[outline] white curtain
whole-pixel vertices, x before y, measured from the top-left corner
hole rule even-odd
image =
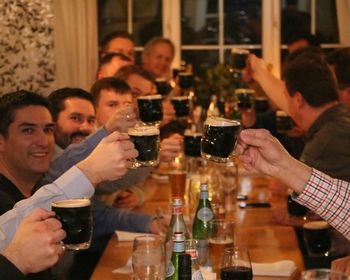
[[[97,7],[96,0],[53,0],[54,24],[54,43],[56,67],[56,80],[55,84],[56,88],[67,87],[78,87],[89,90],[95,79],[96,70],[98,65],[97,19]]]
[[[336,3],[337,13],[338,17],[339,35],[340,39],[340,43],[349,46],[350,44],[350,24],[349,20],[350,16],[350,0],[337,0]]]

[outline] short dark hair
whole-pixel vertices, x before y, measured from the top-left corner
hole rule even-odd
[[[338,83],[338,85],[340,89],[345,89],[345,88],[350,86],[350,47],[346,47],[348,48],[344,48],[338,49],[332,52],[326,57],[328,64],[334,66],[335,73]]]
[[[126,31],[115,31],[111,33],[110,33],[104,37],[104,38],[101,43],[101,49],[100,47],[101,53],[106,52],[106,48],[107,49],[109,44],[113,39],[118,38],[124,38],[129,40],[134,43],[135,43],[133,36],[128,32]]]
[[[91,89],[91,93],[93,98],[93,101],[95,106],[97,105],[100,98],[101,92],[103,90],[110,90],[114,91],[119,94],[131,93],[129,85],[124,81],[120,79],[118,79],[114,77],[107,77],[96,81],[94,85],[93,85]]]
[[[300,40],[304,40],[307,41],[309,46],[318,47],[320,47],[320,38],[316,35],[304,33],[293,33],[285,39],[287,39],[287,45],[290,45]]]
[[[15,114],[18,109],[29,106],[33,105],[34,106],[41,106],[46,108],[50,111],[49,104],[47,99],[40,95],[36,93],[23,90],[12,92],[5,94],[0,97],[0,134],[7,138],[8,132],[8,128],[15,118]]]
[[[289,95],[294,96],[295,92],[300,92],[303,97],[308,104],[313,107],[320,107],[330,102],[338,100],[337,85],[335,78],[323,55],[308,48],[304,48],[294,52],[288,57],[283,69],[283,75]]]
[[[137,65],[127,65],[120,68],[115,75],[115,77],[124,81],[126,81],[129,76],[133,74],[139,75],[140,76],[147,80],[148,80],[153,83],[155,82],[155,78],[154,77],[150,72],[146,70],[142,67]]]
[[[50,105],[50,109],[53,117],[53,120],[56,122],[58,118],[59,113],[64,110],[65,110],[65,100],[69,98],[77,98],[84,99],[88,101],[93,105],[93,100],[92,95],[88,92],[80,88],[73,88],[65,87],[67,88],[62,88],[54,91],[49,95],[48,100]]]

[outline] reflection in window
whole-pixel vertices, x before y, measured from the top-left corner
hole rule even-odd
[[[142,46],[153,37],[158,36],[162,36],[162,0],[132,0],[132,28],[128,26],[128,0],[98,0],[98,16],[99,38],[100,43],[106,35],[112,32],[121,30],[126,31],[132,29],[131,33],[133,34],[136,44]]]
[[[206,1],[200,0],[195,1],[193,0],[181,0],[181,27],[182,45],[217,45],[218,43],[219,26],[218,11],[218,0],[210,0]]]
[[[224,0],[224,24],[225,44],[261,44],[261,13],[262,5],[261,0],[253,0],[249,1],[241,0]]]

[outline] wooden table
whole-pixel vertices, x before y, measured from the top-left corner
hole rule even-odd
[[[299,249],[296,236],[292,227],[275,225],[272,218],[272,207],[279,207],[285,204],[285,198],[271,196],[267,188],[269,178],[258,175],[244,173],[240,177],[239,183],[241,191],[248,193],[249,197],[248,201],[259,201],[268,199],[272,206],[271,208],[262,208],[240,209],[237,206],[235,211],[227,216],[235,220],[236,225],[235,244],[241,246],[247,246],[251,255],[252,262],[272,262],[289,259],[294,261],[297,267],[297,271],[289,278],[281,277],[254,277],[254,279],[299,279],[300,273],[304,268],[302,255]],[[131,275],[121,274],[113,274],[112,270],[125,265],[128,259],[131,255],[131,250],[132,242],[119,242],[114,235],[106,248],[104,253],[95,269],[91,279],[96,280],[121,279],[131,279]],[[169,209],[169,187],[167,182],[160,182],[150,178],[146,183],[150,185],[154,192],[150,200],[136,211],[144,211],[151,214],[155,214],[155,209],[160,208],[164,210]]]

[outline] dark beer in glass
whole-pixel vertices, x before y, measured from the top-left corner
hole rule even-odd
[[[142,96],[137,98],[138,107],[140,120],[144,123],[149,125],[160,124],[163,118],[162,101],[162,96],[160,95],[151,95],[147,96]]]
[[[245,68],[247,59],[250,52],[246,49],[242,49],[232,48],[231,51],[231,61],[233,69],[241,70]]]
[[[56,215],[55,217],[62,223],[62,229],[66,232],[66,236],[63,241],[66,248],[70,250],[79,250],[88,249],[90,246],[92,234],[92,224],[91,207],[91,203],[89,199],[73,199],[67,200],[59,201],[52,203],[52,211],[54,211]]]
[[[165,96],[171,91],[171,87],[167,81],[166,79],[162,78],[158,78],[155,80],[155,84],[157,89],[157,93],[163,96]]]
[[[184,147],[185,155],[191,157],[200,157],[201,155],[201,139],[203,134],[198,132],[194,132],[190,130],[186,130],[184,134]]]
[[[171,102],[175,110],[176,116],[178,118],[183,118],[188,117],[189,113],[189,100],[188,96],[177,96],[171,98]]]
[[[193,75],[192,73],[180,72],[179,75],[179,85],[181,89],[191,89],[189,88],[193,87]]]
[[[315,221],[309,222],[304,224],[303,227],[304,241],[310,256],[329,256],[329,251],[331,247],[331,234],[330,227],[328,223],[324,221]]]
[[[205,123],[203,136],[201,142],[201,155],[206,159],[216,162],[227,162],[228,158],[232,155],[240,128],[240,122],[233,120],[226,119],[218,117],[208,117]]]
[[[134,163],[132,167],[135,168],[142,166],[154,166],[158,165],[159,161],[159,129],[155,126],[137,126],[139,127],[132,128],[128,130],[128,133],[132,142],[134,143],[135,147],[139,154]]]
[[[241,110],[247,110],[245,111],[251,110],[254,108],[255,96],[255,91],[251,89],[247,89],[241,88],[242,89],[237,89],[235,90],[235,94],[237,102],[237,107]]]
[[[255,111],[258,113],[263,113],[267,111],[269,107],[269,105],[268,98],[264,97],[256,97],[255,100]]]

